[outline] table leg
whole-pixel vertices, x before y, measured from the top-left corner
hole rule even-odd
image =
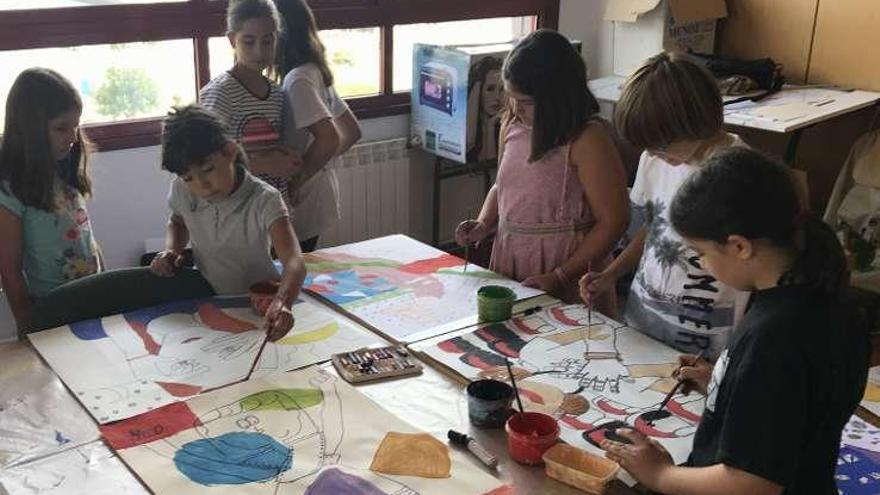
[[[788,141],[786,147],[783,157],[784,160],[787,165],[793,165],[796,155],[800,140],[801,140],[803,132],[805,128],[801,128],[794,131]]]

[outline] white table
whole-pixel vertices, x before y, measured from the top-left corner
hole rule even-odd
[[[803,130],[812,126],[855,111],[875,105],[880,99],[880,93],[857,90],[848,91],[830,88],[787,85],[779,92],[757,101],[746,101],[726,105],[724,112],[724,123],[728,125],[783,134],[791,134],[783,157],[788,164],[793,161]],[[609,76],[589,81],[589,88],[598,100],[615,104],[620,98],[626,78],[619,76]],[[724,97],[725,101],[730,101],[739,97]]]
[[[466,432],[499,457],[500,463],[498,472],[489,472],[505,483],[512,483],[516,488],[515,494],[576,495],[584,493],[545,476],[543,467],[524,466],[512,461],[508,455],[504,430],[475,428],[470,425],[467,416],[467,402],[461,383],[433,369],[426,363],[423,375],[356,386],[360,391],[400,418],[429,433],[445,439],[448,428]],[[14,373],[0,366],[0,405],[15,397],[47,396],[54,401],[66,400],[64,406],[72,408],[71,416],[78,412],[86,428],[95,429],[94,422],[62,385],[53,372],[42,363],[34,351],[27,344],[0,344],[0,362],[16,369],[23,368],[20,362],[32,362],[34,367],[39,367],[40,373],[29,373],[30,381],[14,387],[3,378],[10,378]],[[139,486],[134,476],[115,459],[108,459],[106,463],[115,463],[90,474],[92,482],[97,486]],[[609,487],[607,495],[630,495],[639,493],[619,481],[613,481]],[[520,311],[551,300],[548,295],[518,302],[513,311]],[[58,392],[49,396],[43,382],[52,380]],[[73,473],[87,468],[89,464],[70,463]],[[58,460],[54,466],[59,469],[69,462]],[[323,364],[330,372],[336,373],[331,364]],[[475,459],[470,460],[481,469],[486,469]],[[55,410],[60,404],[49,404]],[[42,458],[48,460],[59,454]],[[0,494],[5,492],[0,485]],[[4,470],[0,464],[0,474]],[[41,386],[32,386],[35,382]],[[26,438],[26,431],[21,438]]]

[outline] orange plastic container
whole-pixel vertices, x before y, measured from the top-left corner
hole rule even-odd
[[[589,493],[599,495],[604,494],[608,483],[614,479],[619,469],[619,465],[612,461],[566,444],[559,443],[544,453],[545,471],[548,476],[561,482]]]

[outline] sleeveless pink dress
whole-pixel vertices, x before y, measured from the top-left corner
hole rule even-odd
[[[534,275],[549,273],[562,264],[574,253],[594,223],[576,168],[569,160],[570,145],[560,146],[549,151],[540,160],[529,163],[528,158],[531,147],[531,129],[520,123],[511,123],[503,140],[503,154],[496,180],[499,221],[490,264],[492,270],[519,281]],[[553,295],[569,303],[580,302],[576,285],[583,273],[567,273],[572,282],[564,291]],[[594,263],[593,270],[598,271],[605,263]]]

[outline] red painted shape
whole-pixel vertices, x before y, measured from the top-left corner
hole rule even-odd
[[[618,408],[612,405],[607,401],[607,400],[603,399],[596,402],[597,406],[603,411],[607,413],[622,416],[628,415],[627,411]]]
[[[560,421],[574,429],[581,430],[588,430],[593,428],[595,426],[591,423],[582,421],[576,417],[567,415],[560,419]]]
[[[647,421],[640,417],[637,417],[634,425],[637,430],[643,433],[648,436],[656,438],[677,438],[676,434],[672,432],[667,432],[657,429],[652,426],[648,425]]]
[[[188,384],[168,382],[154,382],[171,395],[177,397],[190,397],[198,394],[202,391],[202,387]]]
[[[313,284],[307,287],[310,291],[318,293],[332,293],[332,290],[324,285],[317,284]]]
[[[589,433],[589,437],[594,441],[596,445],[601,445],[602,441],[606,440],[605,434],[606,430],[605,429],[601,429]]]
[[[137,321],[128,321],[128,324],[141,339],[144,343],[145,348],[150,355],[158,355],[161,347],[150,335],[147,330],[147,326],[141,322]]]
[[[420,275],[423,274],[431,274],[436,272],[440,269],[464,265],[464,260],[449,254],[445,253],[434,258],[420,260],[400,266],[399,270],[407,273]]]
[[[569,318],[562,309],[557,307],[551,309],[551,313],[555,319],[562,323],[566,325],[573,326],[584,326],[580,321]]]
[[[544,405],[545,401],[541,395],[533,391],[527,389],[521,386],[520,389],[520,394],[526,398],[530,401],[537,404]]]
[[[258,327],[252,323],[235,318],[229,315],[210,303],[199,304],[198,311],[201,321],[211,329],[233,333],[240,333],[257,329]]]
[[[477,337],[484,341],[488,343],[494,342],[497,338],[490,332],[488,331],[487,327],[482,327],[474,332]]]
[[[455,354],[459,354],[463,352],[454,342],[453,340],[446,340],[438,343],[438,348],[446,352]]]
[[[539,333],[538,330],[534,329],[530,327],[520,318],[513,318],[511,321],[517,330],[530,335],[535,335]]]
[[[486,370],[493,367],[493,365],[483,360],[478,356],[473,354],[466,354],[465,359],[468,365],[482,370]]]
[[[503,342],[499,342],[494,345],[496,350],[509,358],[519,358],[519,351],[510,347],[507,343]]]
[[[202,424],[186,403],[179,402],[167,405],[132,418],[99,427],[101,434],[113,449],[118,450],[134,447],[170,437],[180,432],[185,431]]]
[[[667,407],[669,411],[679,417],[684,419],[695,423],[699,423],[702,417],[684,408],[682,404],[677,401],[673,399],[667,403]]]
[[[517,492],[513,487],[513,485],[503,485],[491,491],[485,493],[482,495],[512,495]]]
[[[515,489],[513,485],[507,484],[502,486],[501,486],[483,494],[484,495],[515,495]]]

